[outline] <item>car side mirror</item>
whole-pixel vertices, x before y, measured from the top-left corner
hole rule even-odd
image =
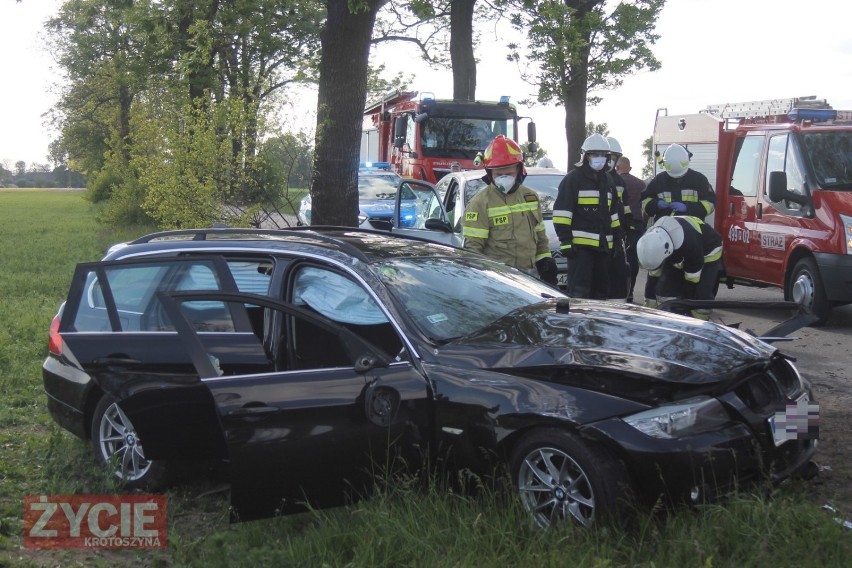
[[[787,187],[787,179],[786,172],[780,171],[773,171],[769,173],[769,197],[772,202],[778,203],[785,200],[804,206],[809,204],[809,200],[808,196],[790,191]]]
[[[440,231],[450,233],[454,232],[452,226],[447,222],[441,219],[433,218],[429,218],[431,219],[426,219],[424,225],[425,229],[430,230]]]

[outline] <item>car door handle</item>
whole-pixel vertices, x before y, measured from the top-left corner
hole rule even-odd
[[[134,366],[141,365],[143,361],[127,357],[103,357],[101,358],[97,358],[92,361],[93,364],[99,366]]]
[[[263,416],[275,414],[280,412],[280,408],[266,405],[250,405],[253,403],[249,403],[249,405],[244,406],[239,409],[228,412],[228,416]]]

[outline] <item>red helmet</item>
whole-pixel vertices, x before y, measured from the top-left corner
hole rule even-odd
[[[510,165],[523,163],[523,152],[519,145],[514,141],[505,137],[504,135],[498,135],[488,146],[485,150],[482,161],[486,169],[497,168]]]

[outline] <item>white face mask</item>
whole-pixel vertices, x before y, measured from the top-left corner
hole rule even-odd
[[[592,169],[596,171],[601,171],[607,162],[607,158],[604,156],[594,156],[589,158],[589,164]]]
[[[516,176],[508,175],[499,175],[494,181],[495,186],[504,193],[508,193],[512,189],[515,184],[516,180]]]
[[[608,168],[612,171],[615,167],[616,162],[613,159],[609,159],[607,163]]]

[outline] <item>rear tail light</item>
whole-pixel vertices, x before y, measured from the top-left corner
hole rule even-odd
[[[59,333],[60,315],[55,315],[50,326],[49,339],[49,352],[56,355],[61,355],[63,348],[63,341]]]

